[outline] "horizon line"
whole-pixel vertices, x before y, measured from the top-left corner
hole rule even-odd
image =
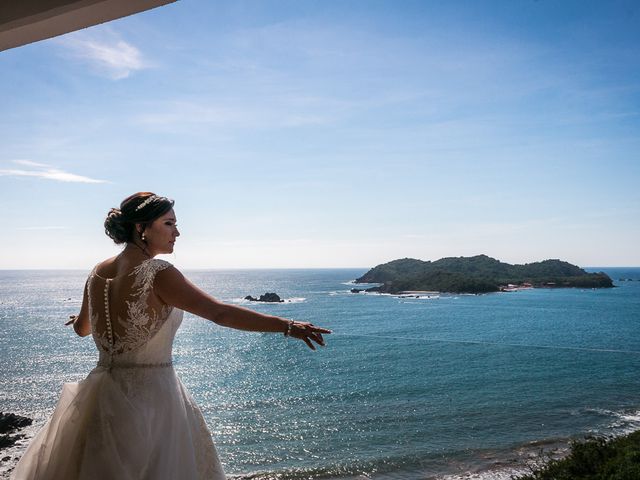
[[[186,267],[181,270],[186,271],[223,271],[230,270],[234,271],[251,270],[337,270],[341,269],[345,270],[366,269],[372,269],[376,267],[339,266],[319,267],[282,267],[270,266],[268,267],[195,267],[197,268]],[[84,271],[84,268],[27,267],[25,268],[4,268],[0,267],[0,272],[15,271]],[[590,265],[579,267],[584,269],[609,268],[640,268],[640,265]]]

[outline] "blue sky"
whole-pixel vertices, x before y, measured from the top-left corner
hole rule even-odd
[[[218,2],[184,0],[148,12],[0,53],[0,196],[4,229],[0,252],[0,268],[86,268],[119,251],[102,232],[104,214],[132,192],[149,190],[174,198],[181,235],[170,261],[184,268],[319,267],[370,267],[402,256],[428,259],[484,253],[515,264],[558,257],[582,266],[640,266],[640,6],[637,2],[533,1],[475,2],[276,1]]]

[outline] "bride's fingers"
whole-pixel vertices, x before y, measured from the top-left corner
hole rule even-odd
[[[308,337],[304,336],[303,339],[307,345],[307,346],[313,350],[316,350],[315,346],[312,344]]]
[[[304,341],[311,350],[317,350],[311,340],[321,346],[325,346],[325,342],[322,333],[332,333],[331,330],[315,326],[309,322],[294,322],[291,335]]]
[[[320,334],[314,333],[310,333],[309,332],[308,337],[319,345],[324,347],[326,345],[325,344],[324,340]]]
[[[309,331],[320,333],[332,333],[332,331],[328,329],[316,326],[311,323],[305,322],[300,322],[301,325]]]
[[[332,331],[327,328],[318,327],[313,324],[314,323],[306,322],[296,322],[303,326],[305,328],[309,330],[311,330],[315,332],[326,333],[332,333],[330,332]]]
[[[321,327],[316,326],[312,323],[310,322],[306,322],[294,321],[294,325],[297,327],[304,329],[308,331],[320,333],[326,333],[328,334],[332,333],[332,330]]]
[[[328,329],[319,327],[312,326],[312,328],[314,332],[323,333],[328,333],[328,334],[332,333],[332,331]]]
[[[308,324],[303,327],[301,334],[305,337],[311,338],[313,340],[317,343],[321,345],[324,345],[324,340],[320,332],[310,326],[310,324]]]

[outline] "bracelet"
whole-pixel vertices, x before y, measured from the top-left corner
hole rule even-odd
[[[293,320],[289,320],[287,326],[287,327],[284,333],[284,336],[287,337],[291,335],[291,330],[294,323],[294,321]]]

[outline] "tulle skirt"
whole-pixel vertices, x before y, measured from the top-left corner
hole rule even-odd
[[[115,368],[110,371],[104,367],[97,367],[82,382],[64,384],[58,404],[50,419],[34,438],[10,477],[15,480],[72,480],[76,479],[97,480],[156,480],[195,479],[220,480],[225,478],[213,441],[200,411],[172,367],[156,368]]]

